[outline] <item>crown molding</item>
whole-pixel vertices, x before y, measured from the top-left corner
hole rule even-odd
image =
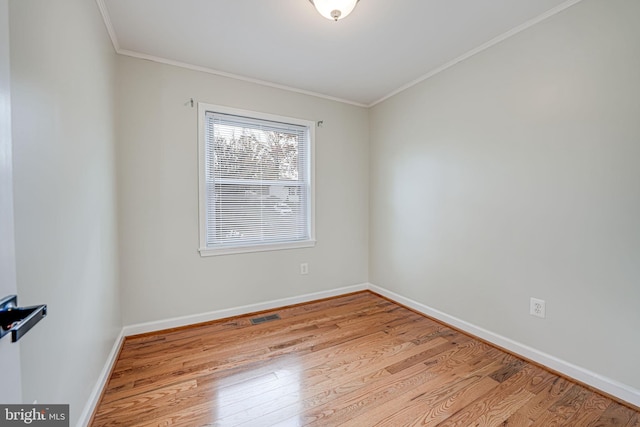
[[[475,55],[480,53],[501,42],[512,37],[517,34],[557,14],[582,1],[583,0],[568,0],[560,5],[500,35],[477,47],[450,61],[432,70],[418,78],[402,86],[376,101],[366,106],[372,107],[434,76]]]
[[[108,12],[106,5],[103,0],[95,0],[98,7],[104,22],[106,29],[111,40],[113,47],[117,54],[120,49],[119,43]]]
[[[116,49],[117,53],[122,55],[151,61],[163,64],[206,73],[242,81],[259,85],[302,94],[324,99],[366,108],[368,105],[349,100],[318,93],[284,85],[240,75],[221,71],[210,68],[172,60],[161,57],[123,49]]]
[[[342,98],[330,96],[320,93],[258,79],[183,62],[178,61],[130,50],[121,49],[104,0],[96,0],[106,28],[115,50],[117,54],[148,60],[159,63],[234,79],[251,83],[338,102],[365,108],[370,108],[414,86],[495,45],[579,3],[584,0],[569,0],[550,10],[498,36],[452,60],[424,74],[418,78],[398,88],[374,102],[366,104]]]

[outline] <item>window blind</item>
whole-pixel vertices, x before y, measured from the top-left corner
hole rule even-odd
[[[295,124],[291,124],[215,112],[206,112],[205,121],[206,248],[225,248],[305,241],[310,239],[310,139],[308,127]]]

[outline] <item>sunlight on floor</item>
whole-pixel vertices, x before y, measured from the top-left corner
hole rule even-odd
[[[283,365],[282,360],[278,361],[267,367],[261,366],[254,375],[246,372],[226,378],[217,390],[216,403],[217,412],[213,426],[239,425],[245,423],[249,425],[254,425],[258,418],[263,418],[271,412],[285,410],[293,415],[301,412],[301,369],[296,359],[288,358],[287,363]],[[281,426],[299,426],[297,415]]]

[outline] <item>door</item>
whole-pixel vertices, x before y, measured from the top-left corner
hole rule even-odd
[[[11,128],[10,79],[8,0],[0,0],[0,298],[17,293],[13,215],[12,151]],[[10,333],[0,340],[0,367],[2,367],[2,387],[0,387],[0,403],[4,404],[15,403],[21,403],[21,387],[19,343],[11,343]]]

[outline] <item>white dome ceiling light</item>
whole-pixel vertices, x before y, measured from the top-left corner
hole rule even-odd
[[[309,0],[315,7],[320,14],[326,18],[332,20],[337,21],[346,17],[352,12],[359,0]]]

